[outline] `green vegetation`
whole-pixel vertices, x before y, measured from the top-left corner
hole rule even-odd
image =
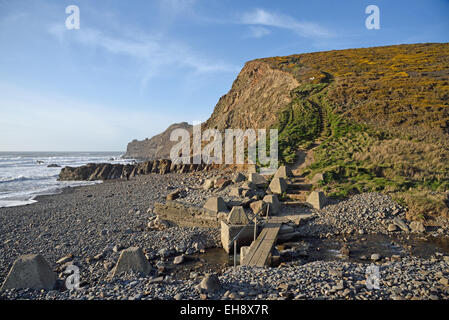
[[[289,106],[280,112],[278,123],[276,126],[279,130],[279,147],[281,160],[286,163],[292,163],[293,161],[298,147],[308,142],[314,141],[320,133],[320,115],[315,104],[308,100],[304,90],[305,88],[299,87],[297,90],[293,91],[293,99]]]
[[[448,44],[423,44],[325,52],[263,59],[273,66],[294,75],[303,84],[292,91],[292,101],[288,107],[280,111],[276,125],[279,130],[279,143],[281,162],[291,164],[298,148],[308,149],[314,142],[322,142],[314,151],[314,162],[304,172],[311,178],[318,172],[324,173],[324,180],[320,184],[327,194],[336,197],[345,197],[354,193],[375,191],[388,194],[409,207],[409,218],[420,219],[441,216],[449,217],[448,201],[449,181],[449,70]]]

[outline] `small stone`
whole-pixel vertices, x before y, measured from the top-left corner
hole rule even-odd
[[[397,230],[397,226],[394,224],[389,224],[387,229],[389,233],[390,232],[393,232]]]
[[[423,233],[427,230],[426,229],[422,222],[418,221],[412,221],[410,224],[410,230],[411,228],[412,232],[419,233]]]
[[[65,263],[70,261],[73,260],[73,254],[69,254],[59,259],[56,263],[59,264],[65,264]]]
[[[182,295],[183,294],[179,293],[175,295],[174,298],[176,300],[182,300]]]
[[[168,194],[166,198],[167,201],[171,201],[176,199],[179,198],[180,194],[180,190],[175,190],[177,191],[174,191]]]
[[[439,280],[439,283],[445,286],[448,286],[449,284],[449,280],[447,278],[443,277]]]
[[[180,255],[180,256],[175,257],[173,261],[174,264],[177,265],[181,264],[185,261],[185,257],[184,255]]]
[[[379,254],[372,254],[370,258],[371,258],[372,261],[377,261],[381,259],[379,258],[381,258]]]
[[[347,257],[350,255],[350,251],[347,246],[343,246],[340,250],[340,254]]]
[[[207,179],[204,183],[202,188],[205,190],[209,190],[209,189],[213,188],[214,184],[214,181],[211,179]]]

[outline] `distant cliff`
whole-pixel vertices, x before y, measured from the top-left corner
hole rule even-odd
[[[127,152],[123,157],[128,159],[149,160],[165,159],[169,159],[170,155],[170,151],[172,147],[177,142],[170,142],[170,135],[173,130],[180,128],[185,129],[191,131],[193,127],[186,122],[171,124],[165,131],[151,138],[140,141],[136,140],[131,141],[127,146]]]

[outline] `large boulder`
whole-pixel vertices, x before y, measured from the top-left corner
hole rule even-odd
[[[273,179],[274,178],[282,178],[286,179],[292,176],[292,172],[291,172],[290,168],[289,168],[285,166],[280,166],[274,175]]]
[[[20,257],[15,261],[2,286],[0,291],[13,288],[20,289],[28,288],[33,289],[39,289],[52,290],[55,286],[57,280],[57,276],[43,256],[39,254],[30,254],[28,255],[24,255]]]
[[[269,188],[273,194],[282,194],[287,191],[287,184],[284,178],[273,178],[269,186]]]
[[[427,230],[426,229],[422,222],[418,221],[412,221],[410,224],[410,228],[412,232],[419,233],[423,233]]]
[[[320,210],[321,209],[327,204],[327,199],[323,192],[321,191],[312,191],[308,197],[306,201],[308,203],[313,206],[313,208]]]
[[[199,287],[209,293],[212,293],[221,289],[221,284],[217,275],[215,274],[206,274],[205,276],[200,283]]]
[[[410,230],[406,223],[401,219],[398,217],[396,217],[393,221],[393,223],[397,226],[402,230],[407,233],[411,231]]]
[[[279,201],[277,196],[275,195],[266,195],[262,200],[270,205],[269,214],[271,215],[275,215],[279,213],[281,208],[281,204]]]
[[[261,175],[257,173],[250,173],[249,176],[249,181],[256,185],[257,186],[263,186],[267,184],[267,181],[264,176]]]
[[[212,197],[208,199],[204,205],[203,208],[213,213],[224,212],[228,211],[228,207],[225,201],[220,197]]]
[[[228,216],[227,220],[228,224],[235,225],[246,225],[249,221],[249,220],[242,206],[234,206]]]
[[[146,275],[150,273],[152,269],[151,265],[140,248],[136,247],[130,247],[130,248],[123,250],[120,255],[118,262],[114,268],[112,273],[113,277],[120,275],[122,273],[131,272],[131,271],[140,273]]]

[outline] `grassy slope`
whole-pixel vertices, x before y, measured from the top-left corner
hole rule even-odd
[[[411,218],[424,218],[434,216],[449,216],[446,193],[449,189],[449,69],[449,44],[421,44],[325,52],[263,59],[274,67],[293,73],[302,84],[292,92],[293,102],[280,113],[278,122],[280,151],[283,162],[292,163],[297,147],[307,147],[319,137],[324,141],[315,153],[315,162],[306,171],[311,175],[323,171],[325,178],[321,187],[334,196],[344,196],[357,192],[376,191],[388,193],[408,206]]]

